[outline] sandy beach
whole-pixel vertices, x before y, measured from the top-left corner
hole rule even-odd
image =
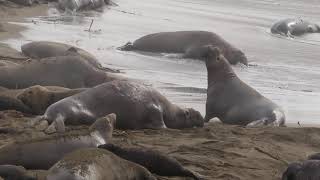
[[[237,126],[225,125],[215,122],[207,123],[204,128],[196,128],[180,130],[167,129],[159,130],[138,130],[134,131],[130,130],[126,131],[114,130],[114,142],[123,145],[127,145],[139,147],[145,147],[161,151],[179,160],[185,167],[202,175],[207,179],[222,180],[280,180],[283,172],[287,167],[289,163],[306,159],[308,155],[320,151],[320,129],[318,125],[313,124],[301,123],[301,126],[294,122],[288,123],[286,127],[277,128],[273,127],[269,127],[249,128]],[[35,117],[26,115],[19,112],[11,111],[0,111],[0,146],[18,139],[42,137],[48,136],[44,133],[44,127],[34,124]],[[43,4],[30,7],[23,7],[5,2],[0,5],[0,41],[22,37],[20,32],[26,29],[21,26],[8,23],[10,22],[23,22],[24,18],[45,15],[47,12],[47,5]],[[28,59],[14,49],[8,47],[6,44],[0,43],[0,60],[8,60],[16,62],[22,62]],[[87,126],[69,126],[66,131],[73,132],[88,128]],[[188,178],[174,177],[158,177],[161,179],[183,180]]]

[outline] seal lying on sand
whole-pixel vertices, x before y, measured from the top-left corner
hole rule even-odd
[[[131,161],[140,165],[146,168],[152,173],[162,176],[178,176],[191,177],[195,179],[199,179],[197,175],[189,170],[185,168],[176,160],[160,152],[149,149],[127,148],[123,148],[119,146],[112,144],[104,144],[97,147],[100,148],[105,149],[126,160]]]
[[[74,53],[76,53],[82,57],[84,59],[78,59],[80,60],[84,60],[86,61],[93,66],[99,69],[105,70],[111,72],[119,72],[108,68],[104,68],[94,56],[88,52],[82,49],[66,44],[56,42],[44,41],[33,41],[35,42],[28,43],[21,46],[21,50],[23,54],[31,58],[35,59],[39,59],[58,56],[71,55]]]
[[[28,175],[26,170],[25,168],[21,166],[7,165],[0,165],[0,177],[4,178],[6,180],[37,180],[37,179],[33,177]]]
[[[231,64],[235,64],[239,62],[248,65],[247,59],[243,52],[233,46],[218,35],[212,32],[202,31],[178,31],[176,32],[164,32],[147,35],[142,37],[131,43],[130,42],[123,46],[118,49],[123,50],[127,50],[125,51],[134,50],[147,51],[151,52],[174,53],[183,53],[185,58],[190,58],[201,59],[201,54],[203,54],[201,47],[205,45],[211,45],[219,47],[224,55]]]
[[[283,174],[282,176],[282,180],[319,180],[320,178],[320,161],[318,160],[307,160],[300,163],[291,163]]]
[[[78,60],[83,58],[79,56],[57,56],[59,57],[54,57],[42,59],[38,61],[31,61],[30,63],[26,63],[22,66],[12,67],[0,67],[0,85],[12,89],[17,89],[26,88],[34,85],[51,86],[60,86],[70,88],[75,88],[92,87],[102,83],[122,78],[112,73],[105,72],[97,69],[93,67],[84,60]]]
[[[110,113],[114,113],[117,114],[117,120],[116,127],[123,129],[137,129],[148,128],[155,129],[167,127],[172,128],[186,128],[196,126],[203,127],[203,119],[200,113],[191,108],[183,109],[169,102],[166,98],[153,88],[133,82],[125,81],[114,81],[107,83],[105,83],[73,96],[68,97],[49,106],[43,117],[45,119],[50,123],[54,122],[60,124],[64,122],[67,124],[89,124],[93,123],[95,119]]]
[[[113,125],[116,119],[116,114],[111,114],[103,118],[97,120],[89,129],[89,131],[83,131],[73,134],[67,134],[36,139],[18,141],[13,143],[8,144],[0,148],[0,164],[3,165],[5,164],[18,165],[22,166],[28,169],[49,169],[52,165],[58,161],[66,154],[80,148],[91,147],[96,147],[102,144],[108,143],[112,137]]]
[[[278,34],[286,36],[297,36],[302,35],[306,33],[319,33],[320,31],[320,26],[301,19],[285,19],[275,23],[271,28],[271,33],[276,34]]]
[[[42,86],[37,85],[24,89],[19,95],[18,93],[17,99],[21,100],[22,102],[32,110],[32,114],[40,115],[44,114],[47,108],[52,104],[60,100],[73,95],[84,91],[87,90],[86,88],[70,89],[59,91],[51,91],[51,90],[47,88]]]
[[[230,124],[255,126],[260,125],[266,125],[283,126],[285,122],[285,116],[282,110],[274,103],[240,80],[232,69],[228,62],[217,47],[209,46],[202,47],[208,50],[204,55],[204,56],[208,73],[208,84],[207,93],[206,112],[205,121],[208,121],[212,118],[217,117],[224,123]]]
[[[33,111],[20,100],[12,97],[6,96],[0,96],[0,111],[9,110],[16,110],[24,113],[31,114],[32,112]]]
[[[95,148],[85,148],[73,152],[68,154],[51,168],[47,176],[47,180],[156,180],[156,178],[147,170],[143,167],[139,165],[120,158],[110,152],[106,150]]]

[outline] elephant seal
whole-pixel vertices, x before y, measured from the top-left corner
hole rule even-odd
[[[21,166],[7,165],[0,165],[0,177],[4,178],[4,180],[37,180],[37,179],[27,174],[27,172],[25,168]]]
[[[151,173],[156,174],[162,176],[174,176],[191,177],[195,179],[199,179],[199,178],[196,174],[185,168],[176,160],[160,152],[149,149],[129,148],[125,148],[118,146],[114,144],[104,144],[97,147],[100,148],[105,149],[124,159],[138,164],[148,169]]]
[[[52,57],[26,63],[22,66],[12,67],[0,67],[0,82],[1,86],[12,89],[17,89],[26,88],[34,85],[51,86],[59,86],[69,88],[75,88],[92,87],[105,82],[111,81],[117,79],[124,79],[115,74],[102,71],[93,67],[84,60],[78,60],[83,58],[79,56],[60,56],[56,57]]]
[[[131,43],[130,42],[123,46],[118,48],[118,49],[127,51],[132,50],[147,51],[151,52],[170,53],[184,53],[183,57],[188,58],[201,59],[202,50],[202,46],[207,45],[211,45],[219,47],[224,55],[231,64],[236,64],[239,62],[248,65],[247,59],[244,53],[226,41],[221,37],[213,32],[201,31],[178,31],[176,32],[164,32],[152,34],[147,35],[142,37]]]
[[[320,160],[320,153],[317,153],[313,154],[307,157],[309,158],[306,159],[311,160]]]
[[[82,57],[82,58],[78,60],[84,60],[86,61],[94,67],[99,69],[104,70],[111,72],[118,72],[118,71],[108,68],[103,67],[99,62],[93,55],[86,51],[82,49],[66,44],[56,42],[44,41],[33,41],[33,42],[22,45],[21,48],[22,53],[27,56],[34,59],[39,59],[51,57],[70,55],[78,55]]]
[[[105,4],[104,0],[58,0],[58,8],[61,10],[68,11],[72,11],[72,12],[76,11],[87,10],[91,10],[98,9],[104,6]]]
[[[285,122],[285,116],[281,108],[239,79],[228,62],[217,47],[209,46],[204,46],[207,52],[203,54],[206,64],[208,75],[208,83],[207,94],[206,109],[205,122],[217,116],[222,122],[227,124],[244,125],[252,126],[265,125],[283,126]]]
[[[24,104],[32,110],[32,114],[39,115],[43,115],[48,107],[52,104],[60,100],[73,95],[84,91],[87,90],[86,88],[70,89],[65,90],[61,91],[51,91],[47,88],[42,86],[37,85],[25,89],[20,93],[17,95],[17,99],[21,100]]]
[[[28,169],[48,169],[58,161],[66,154],[71,152],[77,149],[88,147],[93,147],[110,142],[112,135],[113,127],[116,120],[116,114],[111,114],[103,118],[98,119],[88,130],[84,131],[53,136],[27,140],[29,139],[22,139],[6,145],[0,148],[0,165],[8,164],[22,166]]]
[[[320,161],[318,160],[307,160],[300,163],[294,162],[296,163],[291,163],[283,174],[282,176],[282,180],[316,180],[320,179]]]
[[[83,148],[70,153],[65,156],[51,168],[50,168],[47,176],[47,180],[99,180],[156,180],[156,178],[147,170],[143,167],[139,165],[120,158],[110,152],[106,150],[95,148]]]
[[[319,33],[320,31],[320,26],[316,24],[312,23],[309,22],[302,19],[285,19],[275,23],[271,28],[271,33],[276,34],[278,34],[291,37],[293,36],[297,36],[302,35],[306,33]]]
[[[171,128],[190,128],[196,126],[203,127],[203,118],[199,112],[191,108],[183,109],[169,102],[166,98],[153,88],[135,82],[127,81],[111,81],[113,82],[105,83],[73,96],[68,97],[49,106],[43,117],[46,120],[50,123],[55,122],[64,122],[67,124],[90,124],[97,118],[106,114],[113,113],[117,114],[117,120],[116,127],[123,129],[137,129],[148,128],[155,129],[168,127]],[[58,129],[56,131],[64,132]]]
[[[23,113],[32,114],[32,110],[21,101],[15,98],[7,96],[0,96],[0,111],[9,110],[15,110],[19,111]]]

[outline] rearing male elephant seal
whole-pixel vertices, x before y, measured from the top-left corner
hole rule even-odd
[[[83,131],[79,132],[53,136],[35,139],[28,140],[24,139],[6,145],[0,148],[0,165],[8,164],[22,166],[28,169],[48,169],[58,161],[66,154],[78,149],[88,147],[96,147],[102,144],[109,143],[112,137],[113,127],[116,120],[116,114],[111,114],[103,118],[99,119],[90,127],[88,131]]]
[[[282,110],[274,103],[240,80],[232,69],[228,62],[217,47],[209,46],[202,47],[208,50],[204,55],[204,59],[206,60],[206,65],[208,73],[208,84],[207,93],[206,112],[205,121],[208,121],[212,118],[217,117],[224,123],[242,125],[267,125],[271,124],[277,126],[282,126],[285,122],[285,116]]]
[[[191,108],[183,109],[169,102],[166,98],[153,88],[133,82],[125,81],[111,81],[113,82],[105,83],[73,96],[68,97],[49,106],[43,117],[45,119],[50,123],[54,122],[54,124],[64,122],[67,124],[90,124],[97,118],[110,113],[115,113],[117,116],[117,120],[116,127],[123,129],[137,129],[148,128],[155,129],[167,127],[172,128],[186,128],[196,126],[203,126],[203,119],[200,113]]]
[[[44,41],[33,41],[33,42],[22,45],[21,48],[22,53],[27,56],[34,59],[40,59],[44,58],[60,56],[69,55],[75,52],[83,58],[78,60],[84,60],[96,68],[112,72],[118,72],[116,71],[108,68],[104,68],[94,56],[88,52],[82,49],[66,44],[56,42]]]
[[[320,31],[320,26],[301,19],[285,19],[275,23],[271,28],[271,33],[276,34],[278,34],[286,36],[293,36],[291,35],[297,36],[302,35],[306,33],[319,33]]]
[[[146,35],[138,39],[132,43],[128,43],[118,49],[123,50],[127,50],[125,51],[134,50],[147,51],[151,52],[174,53],[183,53],[185,58],[190,58],[201,59],[201,54],[203,54],[201,47],[205,45],[211,45],[219,47],[224,55],[231,64],[235,64],[239,62],[248,65],[247,59],[243,52],[232,45],[226,41],[221,37],[213,32],[201,31],[178,31],[176,32],[164,32]]]
[[[108,151],[103,149],[93,148],[85,148],[73,152],[68,154],[51,168],[47,176],[47,180],[156,180],[156,178],[147,170],[143,167],[139,165],[129,161],[120,158]]]
[[[174,176],[191,177],[197,180],[200,178],[193,172],[185,168],[176,160],[160,152],[149,149],[128,148],[124,148],[116,145],[114,144],[104,144],[97,147],[100,148],[105,149],[124,159],[138,164],[146,168],[152,173],[162,176]]]
[[[34,85],[51,86],[58,86],[70,88],[75,88],[92,87],[105,82],[111,81],[117,79],[123,79],[115,74],[106,72],[93,67],[84,60],[78,60],[83,57],[77,56],[59,56],[57,57],[52,57],[26,63],[22,66],[6,67],[0,67],[0,82],[1,86],[12,89],[17,89],[26,88]]]

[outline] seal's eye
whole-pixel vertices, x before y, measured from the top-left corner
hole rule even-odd
[[[218,61],[220,61],[220,57],[219,56],[215,59]]]

